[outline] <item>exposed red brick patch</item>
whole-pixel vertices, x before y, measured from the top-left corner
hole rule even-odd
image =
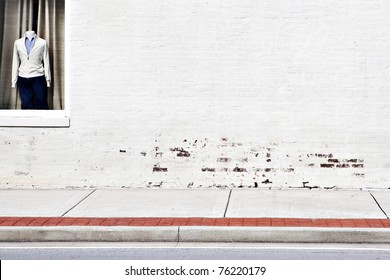
[[[246,172],[248,171],[244,168],[235,167],[233,170],[233,172]]]
[[[177,152],[177,156],[180,157],[190,157],[191,155],[190,153],[183,148],[181,147],[173,147],[175,148],[171,148],[169,149],[173,152]]]
[[[217,170],[214,168],[210,168],[206,167],[201,169],[203,173],[204,172],[214,172]]]
[[[218,162],[224,162],[224,163],[232,161],[231,160],[231,158],[227,158],[226,157],[222,158],[218,158],[217,161]]]
[[[337,164],[336,167],[339,168],[348,168],[351,166],[348,164]]]
[[[320,167],[323,168],[332,168],[336,165],[332,164],[320,164]]]
[[[168,172],[168,168],[164,168],[155,166],[154,168],[153,166],[153,172]]]

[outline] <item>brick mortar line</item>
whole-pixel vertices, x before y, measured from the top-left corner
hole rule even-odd
[[[230,227],[236,226],[247,227],[305,227],[328,228],[390,228],[390,220],[386,219],[323,219],[285,218],[171,218],[130,218],[103,218],[81,217],[0,217],[0,227],[33,227],[56,227],[79,226],[91,227],[92,226],[108,226],[112,227],[119,226],[155,226],[159,227],[176,226],[180,227],[189,226],[207,226]]]

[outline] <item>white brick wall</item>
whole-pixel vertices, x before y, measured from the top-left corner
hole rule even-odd
[[[151,187],[156,186],[176,188],[221,186],[293,187],[390,188],[390,118],[389,114],[390,88],[390,2],[379,0],[305,0],[293,1],[271,0],[258,1],[250,0],[167,0],[163,1],[147,0],[66,0],[70,2],[69,31],[69,89],[71,105],[71,128],[0,128],[1,187],[29,186],[50,187]]]

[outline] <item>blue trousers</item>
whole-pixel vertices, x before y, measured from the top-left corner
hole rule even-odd
[[[29,109],[48,110],[47,91],[47,85],[46,81],[45,76],[40,76],[38,77],[28,78],[18,77],[17,83],[21,100],[21,109]]]

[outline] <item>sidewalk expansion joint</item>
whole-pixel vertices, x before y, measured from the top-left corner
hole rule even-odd
[[[180,226],[178,226],[178,233],[177,238],[177,242],[180,242]]]
[[[387,214],[381,206],[373,194],[370,192],[371,197],[373,198],[377,205],[386,217],[388,220],[389,218]]]
[[[231,197],[232,191],[233,190],[230,190],[226,206],[223,217],[225,218],[229,207]]]
[[[63,214],[62,215],[61,217],[63,217],[79,205],[96,191],[98,189],[96,189],[94,190],[87,195],[76,204],[68,210]]]

